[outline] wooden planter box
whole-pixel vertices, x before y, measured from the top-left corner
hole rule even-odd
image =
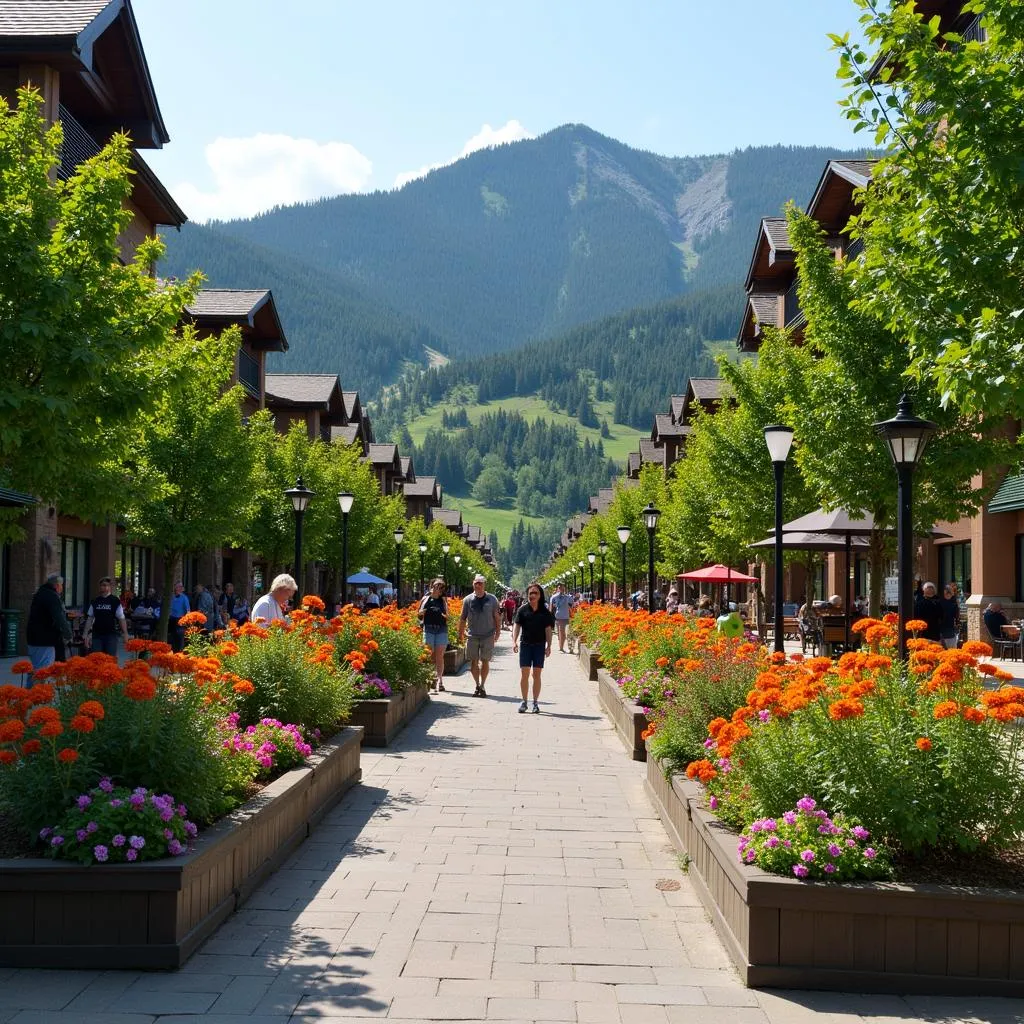
[[[171,969],[181,966],[197,948],[309,834],[311,830],[361,776],[359,758],[361,730],[349,727],[321,746],[311,757],[308,765],[286,773],[199,836],[192,852],[180,857],[135,864],[86,866],[47,859],[0,860],[0,967]]]
[[[648,725],[646,716],[640,707],[622,695],[620,688],[607,670],[601,668],[597,673],[600,701],[606,713],[612,721],[621,740],[633,759],[639,761],[647,761],[646,744],[641,735]]]
[[[358,701],[353,706],[350,721],[351,725],[363,727],[363,731],[362,746],[384,747],[388,745],[407,723],[429,700],[427,688],[415,685],[391,697]]]
[[[581,666],[590,681],[598,681],[598,670],[602,667],[602,663],[599,654],[592,651],[582,643],[578,643],[578,655]]]
[[[678,775],[667,781],[657,760],[648,760],[646,786],[675,845],[690,857],[689,876],[747,986],[870,992],[1008,996],[1024,997],[1024,893],[976,887],[868,882],[837,884],[810,882],[768,874],[738,862],[737,837],[703,807],[703,788]]]
[[[449,647],[446,651],[444,657],[444,675],[456,675],[465,665],[467,661],[465,647]]]

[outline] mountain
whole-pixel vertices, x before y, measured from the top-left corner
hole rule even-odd
[[[788,198],[806,201],[828,157],[863,155],[809,147],[763,147],[721,156],[667,157],[635,150],[581,125],[566,125],[535,139],[482,150],[394,191],[344,196],[277,209],[254,218],[187,229],[167,236],[168,254],[161,269],[179,274],[201,265],[214,286],[269,285],[286,311],[285,325],[294,343],[287,364],[293,371],[342,368],[350,385],[368,390],[387,377],[382,364],[386,353],[396,376],[403,360],[427,361],[415,341],[460,357],[507,350],[532,339],[549,337],[610,314],[706,289],[732,288],[738,317],[740,289],[760,216],[775,214]],[[352,310],[358,329],[339,319],[339,304]],[[375,361],[372,375],[361,363],[372,348]],[[302,299],[285,293],[302,284]]]

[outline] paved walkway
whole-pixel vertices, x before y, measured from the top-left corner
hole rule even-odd
[[[596,686],[585,681],[574,657],[555,654],[549,663],[542,715],[518,715],[518,675],[507,638],[498,653],[487,700],[473,699],[469,674],[452,681],[455,690],[434,700],[388,752],[363,754],[363,779],[296,854],[178,973],[0,970],[0,1024],[200,1024],[310,1024],[370,1017],[399,1021],[478,1020],[645,1024],[811,1024],[883,1024],[887,1021],[1024,1021],[1024,1003],[1010,1000],[911,998],[749,991],[741,986],[642,790],[643,767],[630,761],[598,708]]]

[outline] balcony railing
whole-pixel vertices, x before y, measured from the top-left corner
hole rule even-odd
[[[975,15],[964,25],[958,28],[957,30],[965,43],[974,42],[979,42],[984,43],[987,39],[987,31],[982,27],[981,20],[981,15]]]
[[[70,113],[62,103],[59,107],[59,116],[63,129],[63,144],[61,154],[61,162],[57,170],[58,177],[66,180],[72,176],[80,164],[99,153],[102,147]]]
[[[864,242],[863,238],[857,238],[850,242],[845,251],[844,256],[849,262],[855,259],[864,251]]]
[[[786,292],[784,298],[784,327],[788,328],[801,325],[807,321],[799,305],[798,294],[798,279],[795,279]]]
[[[260,366],[257,360],[241,349],[238,356],[238,378],[244,389],[252,396],[257,399],[261,398],[260,383]]]

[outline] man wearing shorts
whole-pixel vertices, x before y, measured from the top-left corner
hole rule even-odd
[[[566,591],[565,583],[559,583],[557,591],[552,597],[550,603],[550,610],[554,616],[556,626],[558,631],[559,651],[565,653],[566,632],[570,617],[572,605],[572,598]]]
[[[522,702],[519,708],[519,713],[527,712],[528,682],[532,670],[533,681],[533,713],[540,713],[539,698],[541,687],[541,675],[546,655],[550,655],[554,619],[545,604],[543,590],[538,583],[532,582],[527,589],[527,603],[520,607],[515,616],[513,628],[513,653],[518,650],[521,673],[521,686]],[[518,644],[521,633],[522,645]]]
[[[495,642],[501,631],[501,615],[499,602],[495,596],[485,591],[486,579],[482,574],[476,574],[473,583],[473,593],[464,598],[459,621],[459,644],[466,643],[467,656],[470,661],[470,669],[476,685],[474,696],[486,697],[485,686]],[[469,635],[466,641],[467,626]]]

